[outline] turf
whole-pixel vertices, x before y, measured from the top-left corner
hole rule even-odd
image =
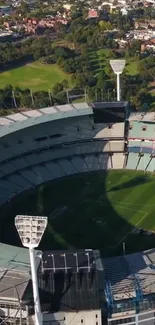
[[[51,90],[54,85],[58,82],[60,82],[64,80],[65,79],[69,81],[70,87],[71,85],[71,75],[64,73],[62,69],[60,68],[55,64],[43,64],[37,61],[36,62],[30,63],[20,67],[3,72],[0,73],[0,88],[4,88],[6,84],[7,85],[10,84],[15,87],[19,87],[22,89],[28,88],[34,91],[43,90],[47,90],[45,91]]]
[[[11,202],[7,209],[4,207],[1,211],[1,217],[3,214],[3,222],[1,222],[0,235],[0,240],[12,244],[20,244],[13,224],[15,214],[47,215],[49,219],[49,224],[41,244],[41,248],[46,249],[75,248],[99,248],[104,256],[122,254],[122,244],[124,240],[126,244],[126,253],[142,250],[155,246],[155,235],[146,236],[142,235],[136,235],[132,233],[135,226],[137,227],[155,231],[155,176],[140,172],[122,171],[96,172],[83,174],[61,179],[54,182],[47,183],[34,189],[27,194],[18,197]],[[6,239],[6,232],[8,235]]]
[[[68,80],[70,89],[74,86],[71,81],[71,74],[66,73],[56,64],[43,64],[38,61],[29,63],[20,67],[8,70],[0,73],[0,88],[4,88],[6,85],[10,84],[14,87],[19,87],[22,89],[30,88],[33,91],[45,90],[46,91],[51,90],[56,83],[64,80],[64,79]],[[90,49],[88,54],[92,72],[96,75],[104,68],[106,72],[110,68],[109,61],[112,57],[112,50],[104,48],[97,50]],[[134,75],[138,73],[138,62],[130,58],[127,63],[126,69],[126,73],[130,75]]]
[[[112,50],[105,48],[103,49],[96,50],[94,49],[89,50],[89,62],[91,63],[91,67],[94,72],[97,75],[103,68],[107,74],[110,67],[110,62],[109,64],[110,59],[113,59],[113,55]],[[130,58],[123,58],[127,61],[124,73],[131,76],[136,75],[139,73],[138,66],[139,61],[134,59],[136,58],[128,57]]]
[[[138,61],[130,60],[131,61],[127,62],[127,64],[125,68],[125,73],[128,75],[135,76],[133,75],[138,75],[139,71],[138,65]]]

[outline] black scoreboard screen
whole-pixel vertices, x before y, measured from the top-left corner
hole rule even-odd
[[[128,104],[127,102],[94,102],[92,105],[94,113],[94,122],[97,123],[113,123],[124,122],[126,118],[127,114],[127,110]]]

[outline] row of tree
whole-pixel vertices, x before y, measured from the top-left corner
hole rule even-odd
[[[86,89],[87,97],[90,101],[98,99],[106,100],[115,99],[115,95],[116,84],[114,76],[111,70],[106,65],[108,61],[106,57],[104,58],[102,64],[97,56],[97,61],[99,65],[98,72],[90,59],[90,48],[97,49],[101,47],[112,48],[110,58],[135,55],[139,71],[139,75],[130,77],[125,75],[122,79],[122,98],[131,101],[136,107],[141,109],[146,101],[150,104],[153,100],[149,92],[148,86],[148,82],[153,81],[155,73],[154,57],[152,56],[142,59],[140,55],[140,41],[133,41],[130,47],[125,53],[117,51],[114,39],[114,35],[123,34],[133,26],[133,18],[130,13],[126,16],[122,16],[118,13],[114,14],[103,13],[99,20],[88,20],[84,18],[84,13],[81,9],[71,13],[74,17],[68,25],[59,27],[58,36],[59,40],[65,40],[65,47],[61,46],[53,47],[47,36],[27,40],[17,43],[10,43],[0,44],[0,63],[3,69],[9,68],[19,64],[23,64],[29,60],[40,60],[46,64],[57,63],[66,73],[72,73],[71,77],[73,88]],[[15,108],[22,107],[32,108],[49,106],[55,103],[62,104],[68,102],[68,97],[67,90],[69,86],[65,79],[63,82],[55,85],[50,93],[41,91],[33,93],[28,89],[22,90],[18,88],[14,89],[9,85],[0,91],[0,108],[6,109],[13,107]],[[119,30],[113,31],[114,28]]]
[[[0,64],[1,68],[5,69],[12,66],[13,67],[16,65],[21,65],[25,63],[30,60],[37,60],[41,58],[42,57],[50,56],[51,55],[56,54],[56,55],[58,59],[58,56],[54,50],[52,47],[51,42],[49,42],[49,38],[47,36],[43,36],[45,37],[28,39],[27,40],[20,42],[13,43],[9,42],[4,43],[0,43]]]
[[[5,88],[0,90],[0,114],[4,115],[8,114],[8,110],[12,109],[16,110],[23,107],[29,109],[41,108],[50,106],[55,105],[59,105],[69,103],[80,97],[82,101],[95,101],[99,100],[106,101],[116,100],[116,83],[114,79],[106,79],[108,78],[102,70],[96,78],[90,74],[86,76],[83,74],[76,74],[73,81],[75,85],[72,90],[68,90],[68,81],[66,80],[60,83],[58,83],[53,87],[52,91],[41,91],[33,92],[29,89],[23,90],[19,88],[14,88],[10,85],[6,86]],[[122,76],[121,81],[121,95],[124,100],[130,100],[131,104],[139,110],[150,109],[153,102],[153,98],[149,92],[146,82],[139,77],[130,77]]]

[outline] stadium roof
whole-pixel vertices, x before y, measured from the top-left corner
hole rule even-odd
[[[39,278],[39,282],[42,289],[42,302],[49,305],[48,308],[50,312],[63,311],[71,311],[88,310],[99,309],[99,292],[100,288],[98,285],[98,275],[96,271],[96,258],[99,259],[100,255],[98,251],[94,251],[90,249],[84,249],[86,250],[52,251],[47,251],[43,252],[42,258],[42,262],[38,274]]]
[[[155,249],[151,249],[146,251],[127,255],[115,257],[107,258],[103,259],[104,270],[105,274],[105,280],[110,281],[111,287],[111,292],[113,296],[114,301],[117,301],[127,299],[135,298],[137,294],[137,285],[142,297],[151,294],[155,294]]]
[[[87,271],[90,269],[95,269],[96,265],[94,257],[94,253],[92,249],[84,249],[86,250],[66,251],[44,251],[42,255],[42,268],[45,270],[59,271],[62,270],[73,270],[77,272],[78,271],[83,270]]]
[[[93,111],[91,107],[86,103],[79,103],[75,104],[71,104],[56,106],[49,107],[41,109],[26,111],[14,114],[8,115],[4,117],[0,117],[0,135],[3,136],[9,133],[11,133],[27,127],[33,126],[40,123],[45,123],[47,122],[65,118],[75,117],[88,115],[93,114]]]
[[[116,108],[122,108],[122,109],[128,106],[128,102],[126,101],[116,102],[118,101],[112,102],[105,102],[99,101],[101,102],[93,102],[92,107],[98,109],[103,108],[101,109]]]
[[[23,295],[31,277],[30,274],[30,269],[29,254],[28,249],[12,246],[0,243],[0,300],[19,301],[19,299],[22,299]],[[37,256],[38,251],[35,251],[36,256],[36,260],[37,266],[39,263],[39,259]]]
[[[155,123],[155,112],[146,112],[148,113],[142,112],[135,112],[137,113],[133,112],[135,113],[131,113],[129,117],[129,121],[147,122],[150,122]]]
[[[27,274],[23,274],[18,272],[13,272],[9,270],[0,271],[0,301],[16,301],[18,302],[23,299],[22,298],[28,285],[30,278],[31,277]]]

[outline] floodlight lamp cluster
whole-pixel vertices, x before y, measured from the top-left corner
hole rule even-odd
[[[110,60],[110,64],[112,69],[115,74],[122,74],[123,71],[126,63],[126,60]]]
[[[15,219],[15,225],[18,233],[22,242],[23,246],[31,248],[38,247],[44,232],[47,225],[47,217],[37,216],[31,216],[17,215]]]
[[[110,64],[113,71],[116,75],[117,77],[117,101],[120,101],[121,97],[120,99],[121,95],[120,82],[120,76],[122,73],[124,69],[126,61],[124,60],[110,60]]]

